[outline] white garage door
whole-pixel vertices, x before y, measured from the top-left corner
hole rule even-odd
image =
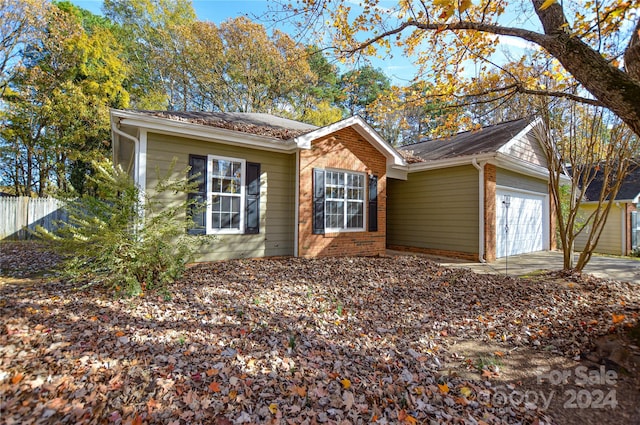
[[[500,257],[538,251],[547,249],[548,230],[547,221],[548,211],[546,207],[545,196],[503,189],[497,189],[496,194],[496,229],[497,237],[496,256]]]

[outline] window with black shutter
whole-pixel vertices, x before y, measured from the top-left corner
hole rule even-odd
[[[313,169],[313,234],[321,234],[328,232],[353,231],[365,231],[366,175],[362,173],[337,170]]]
[[[258,234],[260,230],[260,181],[261,167],[259,163],[248,163],[241,159],[223,157],[212,155],[205,156],[197,155],[189,155],[189,179],[197,184],[196,189],[188,195],[189,201],[188,214],[194,222],[194,227],[188,230],[190,234],[222,233],[229,234]]]

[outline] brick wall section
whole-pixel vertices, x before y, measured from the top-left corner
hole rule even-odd
[[[298,240],[298,255],[302,257],[331,256],[374,256],[385,255],[386,235],[386,158],[353,129],[346,128],[312,142],[311,149],[300,151],[300,172]],[[345,232],[316,235],[312,233],[313,197],[312,185],[314,168],[355,171],[378,176],[378,232],[367,232],[367,221],[368,207],[365,202],[365,232]],[[367,192],[367,202],[369,197]]]
[[[443,257],[460,259],[472,261],[476,262],[480,260],[477,253],[470,253],[466,252],[445,250],[426,248],[408,246],[391,244],[388,245],[388,249],[398,251],[416,253],[437,256]]]
[[[626,242],[626,252],[622,255],[630,255],[632,251],[631,225],[631,212],[638,210],[635,205],[631,203],[627,203],[625,210],[625,220]]]
[[[496,260],[496,243],[497,243],[496,228],[496,166],[491,164],[485,164],[484,169],[484,246],[485,258],[487,262],[492,262]]]

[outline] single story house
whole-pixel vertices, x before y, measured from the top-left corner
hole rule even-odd
[[[637,205],[640,198],[640,169],[635,165],[624,180],[609,212],[608,217],[595,250],[598,253],[617,255],[630,255],[632,251],[640,246],[639,231],[640,224],[637,215]],[[602,191],[603,179],[602,173],[598,172],[585,192],[585,198],[580,205],[580,216],[586,219],[597,207],[599,196]],[[580,252],[584,247],[589,233],[589,225],[583,232],[578,235],[575,242],[575,249]]]
[[[165,175],[174,159],[176,172],[191,167],[190,173],[198,179],[199,191],[192,195],[206,203],[206,212],[193,215],[197,226],[192,233],[217,235],[216,239],[202,250],[198,260],[207,261],[232,258],[278,256],[297,256],[384,255],[386,248],[386,215],[387,177],[406,179],[406,163],[402,156],[385,141],[360,117],[355,116],[322,128],[265,114],[244,113],[166,112],[111,110],[111,124],[114,162],[127,168],[141,190],[152,190],[158,179],[156,170]]]
[[[534,129],[539,120],[521,119],[458,134],[446,139],[429,140],[400,148],[411,163],[407,166],[408,180],[390,179],[388,183],[387,216],[387,244],[390,249],[413,251],[477,261],[492,261],[500,257],[555,248],[554,205],[549,193],[549,182],[546,156],[542,146],[536,137]]]
[[[172,161],[176,161],[175,171],[189,166],[199,185],[195,198],[206,203],[206,212],[193,214],[196,226],[191,233],[216,235],[216,240],[205,247],[198,259],[204,261],[232,258],[278,256],[384,255],[387,248],[399,249],[459,257],[480,261],[493,261],[496,257],[553,248],[554,242],[553,217],[549,194],[545,155],[532,133],[535,121],[519,120],[461,134],[446,140],[428,141],[396,150],[384,140],[360,117],[355,116],[322,128],[265,114],[111,110],[111,124],[114,162],[126,168],[142,190],[152,190],[157,180],[156,170],[166,174]]]

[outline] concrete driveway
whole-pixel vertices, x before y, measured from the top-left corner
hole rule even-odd
[[[561,251],[543,251],[502,258],[493,263],[472,263],[454,259],[439,257],[430,257],[435,261],[444,266],[453,267],[465,267],[479,273],[506,274],[517,276],[525,275],[540,270],[557,270],[562,269],[563,260]],[[633,259],[617,257],[594,255],[589,262],[583,272],[600,278],[640,283],[640,259]]]

